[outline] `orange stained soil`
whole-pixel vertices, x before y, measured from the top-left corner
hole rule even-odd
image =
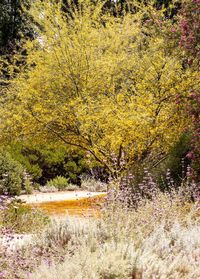
[[[43,210],[49,215],[68,215],[89,216],[99,217],[99,212],[101,205],[104,203],[106,195],[107,194],[99,196],[84,198],[80,198],[76,200],[56,201],[45,202],[39,203],[29,204],[28,206],[32,207],[33,208],[38,208]]]

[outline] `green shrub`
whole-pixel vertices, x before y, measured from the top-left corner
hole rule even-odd
[[[33,209],[15,200],[13,202],[9,204],[7,208],[3,211],[0,217],[0,224],[1,226],[6,228],[10,228],[16,232],[19,233],[23,233],[36,232],[41,229],[47,224],[49,223],[49,217],[44,213],[40,210],[36,209]]]
[[[58,176],[54,178],[47,182],[46,187],[53,187],[57,188],[60,191],[65,190],[68,186],[69,185],[68,180],[70,180],[66,178],[61,176]]]
[[[19,195],[23,187],[24,170],[21,164],[12,159],[12,158],[9,153],[0,151],[0,194],[4,194],[6,193],[9,195]]]
[[[25,179],[24,184],[24,189],[26,194],[32,194],[33,192],[33,188],[32,183],[30,179]]]

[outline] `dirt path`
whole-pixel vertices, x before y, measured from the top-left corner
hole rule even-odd
[[[32,203],[30,204],[37,203],[42,203],[60,201],[74,201],[83,199],[88,198],[101,196],[105,196],[107,194],[104,192],[98,192],[78,191],[62,191],[64,192],[46,193],[38,193],[27,195],[20,195],[18,198],[27,203]]]

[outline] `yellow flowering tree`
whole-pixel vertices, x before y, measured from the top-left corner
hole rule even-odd
[[[2,118],[1,122],[2,136],[7,135],[20,139],[48,140],[62,142],[81,149],[106,168],[115,178],[132,165],[148,160],[155,164],[166,154],[168,150],[181,134],[185,119],[175,102],[177,95],[185,90],[189,90],[195,77],[183,69],[176,55],[167,50],[165,38],[157,32],[149,31],[144,22],[147,9],[139,9],[134,13],[127,13],[120,17],[114,17],[102,10],[102,3],[88,0],[79,1],[78,8],[72,4],[70,11],[64,12],[59,1],[43,1],[35,0],[29,12],[37,26],[35,30],[36,40],[25,42],[26,63],[20,65],[20,69],[13,66],[9,69],[17,75],[11,83],[1,108]]]

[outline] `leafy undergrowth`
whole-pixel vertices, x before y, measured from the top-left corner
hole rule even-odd
[[[118,202],[116,199],[103,209],[101,218],[97,219],[91,218],[82,219],[69,217],[65,219],[55,221],[48,225],[44,231],[39,234],[35,234],[30,243],[18,248],[12,249],[8,247],[1,247],[0,256],[0,278],[7,279],[21,278],[42,279],[53,279],[57,278],[62,279],[116,279],[137,279],[147,278],[177,279],[182,278],[193,279],[200,278],[200,268],[199,264],[200,260],[200,214],[198,201],[192,203],[180,199],[179,195],[175,193],[170,195],[158,192],[151,200],[144,199],[135,209]]]
[[[15,233],[22,233],[20,234],[28,233],[32,233],[41,231],[49,222],[50,220],[48,216],[42,211],[38,209],[28,207],[24,204],[14,199],[10,199],[12,200],[8,201],[2,205],[2,209],[0,213],[0,232],[2,232],[6,230],[11,231]]]

